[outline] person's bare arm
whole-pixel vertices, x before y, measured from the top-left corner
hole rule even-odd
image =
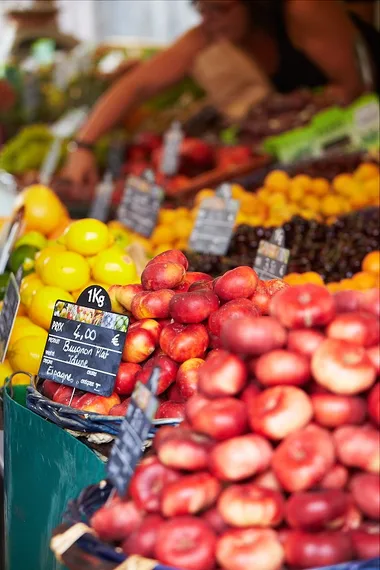
[[[194,58],[206,43],[206,39],[201,28],[194,28],[184,35],[170,47],[147,62],[141,64],[121,78],[104,94],[94,108],[79,134],[78,139],[87,143],[92,143],[118,123],[125,114],[138,103],[142,103],[166,88],[178,82],[190,71]]]
[[[344,7],[339,0],[288,0],[287,7],[287,22],[290,34],[295,45],[309,57],[325,74],[329,78],[332,88],[341,93],[344,99],[351,100],[361,93],[364,87],[361,78],[355,48],[357,32]]]

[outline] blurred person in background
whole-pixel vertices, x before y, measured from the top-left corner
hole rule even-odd
[[[68,159],[64,172],[66,178],[77,184],[93,184],[96,179],[96,165],[93,150],[94,143],[121,120],[127,112],[190,75],[195,61],[202,51],[220,39],[226,40],[238,47],[261,67],[277,91],[287,93],[301,87],[313,88],[323,86],[340,101],[349,102],[366,90],[378,87],[379,60],[378,45],[379,36],[376,30],[354,15],[350,16],[343,2],[339,0],[195,0],[191,1],[202,17],[201,23],[186,33],[168,48],[150,60],[141,64],[118,80],[99,101],[79,133]],[[362,73],[363,59],[366,70],[366,74]],[[358,41],[362,49],[358,53]]]
[[[360,17],[364,21],[374,27],[376,20],[376,9],[378,9],[379,4],[379,0],[344,0],[347,5],[348,10]]]

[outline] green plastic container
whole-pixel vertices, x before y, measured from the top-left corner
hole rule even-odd
[[[84,487],[97,482],[106,476],[104,465],[90,449],[60,428],[36,415],[25,407],[26,387],[7,385],[4,391],[4,448],[5,544],[6,570],[63,570],[63,566],[58,563],[50,550],[49,545],[53,529],[59,525],[68,502],[77,496]]]

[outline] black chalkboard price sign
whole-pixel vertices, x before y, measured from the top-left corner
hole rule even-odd
[[[205,199],[201,203],[198,214],[189,242],[189,248],[194,251],[200,253],[208,253],[216,255],[225,255],[229,247],[239,206],[239,202],[231,197],[230,185],[224,183],[217,191],[214,197]]]
[[[277,228],[273,233],[270,241],[262,240],[260,241],[254,264],[254,268],[260,278],[265,281],[276,278],[283,278],[286,274],[289,261],[290,250],[285,247],[285,231],[281,228]]]
[[[47,341],[38,374],[42,378],[51,380],[74,388],[101,395],[110,396],[113,391],[116,376],[120,363],[129,323],[128,316],[121,315],[110,311],[111,305],[108,294],[103,288],[96,286],[90,286],[82,293],[78,300],[78,304],[60,300],[56,301]]]
[[[157,223],[158,214],[164,195],[163,189],[155,183],[154,174],[150,171],[146,171],[142,177],[133,176],[129,176],[127,180],[122,200],[117,213],[118,220],[133,231],[145,237],[150,237]]]
[[[142,456],[144,443],[151,428],[158,406],[158,401],[155,395],[157,388],[160,372],[159,368],[155,368],[147,384],[137,383],[131,398],[126,415],[120,426],[119,434],[112,448],[107,467],[108,477],[116,489],[120,496],[124,496],[137,464]]]
[[[0,362],[4,361],[5,356],[9,342],[10,337],[17,314],[20,302],[20,298],[19,287],[13,274],[11,274],[4,297],[3,306],[0,315]]]

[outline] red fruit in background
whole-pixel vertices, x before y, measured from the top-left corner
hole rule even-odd
[[[347,494],[340,490],[321,490],[319,491],[294,493],[287,501],[285,511],[285,517],[287,522],[292,528],[315,532],[329,529],[330,528],[338,528],[342,526],[344,521],[344,515],[349,505],[349,499]]]
[[[127,396],[131,395],[134,389],[136,382],[136,376],[138,372],[142,369],[140,365],[134,363],[130,363],[122,362],[119,367],[116,377],[115,385],[114,389],[117,394]]]
[[[188,292],[203,291],[213,291],[213,281],[211,280],[201,280],[195,282],[191,284],[187,290]]]
[[[319,487],[323,489],[344,489],[348,481],[348,472],[347,468],[339,464],[335,464],[326,474],[319,483]]]
[[[161,394],[175,381],[178,369],[178,364],[169,357],[163,354],[151,357],[143,366],[142,371],[137,375],[137,380],[145,384],[148,382],[153,372],[154,368],[158,367],[160,369],[160,373],[157,390],[157,395]]]
[[[207,469],[208,465],[210,451],[213,443],[208,437],[194,432],[190,430],[179,427],[174,430],[162,441],[157,444],[156,448],[158,457],[163,464],[169,467],[186,471],[194,471]]]
[[[242,298],[248,298],[252,296],[256,288],[258,281],[257,273],[250,267],[246,266],[241,266],[226,272],[214,283],[214,290],[217,296],[224,301],[229,301]]]
[[[274,440],[279,440],[284,438],[307,425],[310,421],[313,415],[313,408],[309,397],[304,391],[298,388],[290,386],[279,386],[262,391],[254,400],[252,405],[248,407],[249,422],[252,430],[253,431]]]
[[[272,470],[269,470],[255,477],[254,482],[257,486],[264,488],[270,489],[276,491],[282,491],[281,487],[277,478]]]
[[[286,282],[281,279],[273,279],[271,280],[265,281],[264,280],[265,286],[270,296],[272,297],[281,291],[285,289],[289,288],[289,286]]]
[[[156,346],[154,336],[147,330],[140,327],[131,330],[127,333],[122,356],[123,361],[126,361],[132,363],[140,363],[147,359],[155,350]]]
[[[261,392],[257,385],[250,381],[248,385],[245,388],[240,395],[240,399],[248,406],[248,409],[252,406],[254,401],[257,396]]]
[[[224,521],[231,526],[244,528],[251,527],[267,527],[276,526],[281,522],[284,512],[284,501],[281,493],[269,489],[261,488],[254,484],[249,483],[247,484],[241,484],[231,485],[222,492],[218,501],[217,507]]]
[[[174,323],[165,327],[162,332],[160,339],[160,347],[168,356],[177,362],[181,363],[192,358],[202,358],[208,346],[209,339],[207,331],[204,325],[200,324],[186,325]]]
[[[42,385],[42,390],[41,390],[43,395],[52,400],[54,400],[54,396],[57,391],[62,385],[58,383],[48,380],[44,380],[43,384]],[[72,393],[72,388],[71,391]]]
[[[218,310],[211,314],[208,320],[208,327],[211,334],[217,337],[220,336],[222,328],[227,322],[229,326],[232,326],[232,321],[237,319],[240,321],[244,317],[257,317],[259,313],[253,303],[247,299],[236,299],[228,302],[218,309]]]
[[[224,441],[215,445],[212,450],[209,456],[209,470],[219,479],[223,481],[237,481],[245,479],[254,475],[268,468],[272,457],[272,449],[269,443],[263,438],[257,435],[252,434],[248,434]]]
[[[302,386],[309,380],[311,371],[308,358],[300,354],[294,353],[284,349],[277,349],[262,355],[254,362],[252,369],[257,379],[262,385],[266,386],[287,385]]]
[[[181,293],[176,294],[171,300],[169,309],[172,317],[176,322],[187,324],[193,324],[200,323],[208,318],[210,314],[218,309],[219,305],[219,298],[211,291],[205,291],[197,291]]]
[[[359,528],[351,531],[350,536],[355,554],[355,557],[363,560],[367,560],[380,557],[380,526],[375,523],[364,523]]]
[[[165,319],[169,317],[169,306],[171,298],[174,296],[175,292],[167,289],[163,289],[158,291],[144,291],[135,295],[132,301],[131,308],[133,316],[137,319],[151,318],[154,319]]]
[[[334,443],[332,438],[328,431],[314,425],[310,425],[305,428],[291,434],[284,440],[280,444],[275,451],[272,460],[272,467],[276,476],[285,490],[291,492],[306,490],[317,484],[327,473],[331,469],[335,462],[335,454]]]
[[[128,407],[131,400],[131,398],[127,398],[122,402],[112,407],[109,412],[109,415],[113,416],[124,417],[125,417],[128,410]]]
[[[178,370],[176,380],[176,384],[178,388],[179,393],[183,400],[187,400],[197,391],[198,383],[198,372],[199,368],[203,365],[205,361],[200,358],[192,358],[182,363]]]
[[[347,424],[363,424],[367,412],[365,400],[359,397],[347,396],[343,396],[327,393],[325,394],[313,394],[310,396],[314,412],[314,418],[317,423],[323,427],[332,428],[338,427]]]
[[[179,390],[179,388],[177,382],[176,382],[169,387],[167,391],[167,396],[169,401],[180,402],[185,402],[185,398],[183,398]]]
[[[208,399],[196,393],[186,404],[186,417],[196,431],[207,435],[219,441],[227,439],[244,434],[248,428],[248,421],[246,405],[242,402],[234,398],[226,397],[213,400]]]
[[[302,569],[322,567],[333,565],[353,560],[353,553],[349,536],[344,532],[328,531],[317,533],[309,533],[304,531],[294,530],[288,534],[284,544],[286,562],[292,567]]]
[[[233,321],[229,321],[223,326],[221,338],[224,347],[235,353],[255,356],[284,346],[286,339],[286,331],[276,320],[271,317],[264,316],[255,318],[249,317]]]
[[[160,511],[161,498],[163,490],[167,485],[179,479],[180,475],[175,471],[161,464],[156,457],[149,457],[142,460],[138,465],[132,477],[129,488],[129,493],[138,509],[152,513],[156,513]]]
[[[306,284],[297,286],[290,287],[275,296],[271,303],[270,311],[273,316],[278,318],[282,325],[290,329],[307,328],[326,325],[335,317],[335,304],[332,296],[325,287],[312,284]]]
[[[213,397],[230,396],[235,395],[243,389],[246,383],[248,375],[247,367],[243,361],[235,355],[223,350],[221,350],[208,357],[203,365],[198,370],[198,390],[209,397]]]
[[[379,520],[380,518],[380,483],[378,475],[373,473],[357,473],[352,476],[349,487],[355,503],[362,513],[370,519]]]
[[[142,285],[138,284],[130,284],[128,285],[120,286],[116,286],[115,295],[116,301],[129,311],[131,311],[132,303],[134,296],[138,293],[143,291]],[[111,290],[112,286],[109,291],[110,294]]]
[[[76,407],[76,404],[81,397],[81,396],[76,397],[75,393],[73,394],[73,388],[67,386],[59,385],[57,390],[54,393],[53,397],[53,401],[60,404],[68,406],[71,401],[71,407]]]
[[[372,421],[379,426],[380,424],[380,385],[378,382],[371,390],[368,396],[367,402],[368,408],[368,412]]]
[[[156,413],[155,419],[164,419],[169,418],[184,419],[185,415],[185,404],[186,403],[182,402],[169,401],[161,402]]]
[[[138,555],[150,558],[154,556],[154,552],[157,540],[158,532],[160,527],[165,521],[159,514],[152,514],[151,515],[147,515],[137,530],[128,536],[121,546],[123,551],[127,555]]]
[[[344,426],[337,429],[333,434],[337,455],[341,463],[348,467],[355,467],[373,473],[380,473],[380,436],[379,431],[369,424],[362,426]]]
[[[131,500],[127,502],[122,502],[112,503],[108,506],[101,507],[91,518],[90,522],[92,527],[101,540],[110,541],[122,541],[132,532],[138,528],[142,520],[142,514]]]
[[[359,308],[372,314],[379,318],[380,316],[380,294],[379,289],[370,289],[372,290],[363,291],[360,297],[359,304]]]
[[[183,279],[185,274],[185,268],[179,263],[167,261],[156,262],[147,265],[141,275],[141,282],[144,289],[155,291],[163,289],[173,289],[179,286]]]
[[[326,339],[318,348],[314,354],[312,360],[312,371],[315,381],[325,388],[337,394],[350,395],[354,395],[364,391],[371,387],[376,378],[376,371],[364,348],[343,340],[331,339]]]
[[[269,529],[238,529],[225,532],[217,541],[216,554],[218,563],[226,570],[281,570],[284,559],[284,551],[274,531]]]
[[[369,357],[375,369],[378,376],[380,373],[380,346],[378,345],[367,349],[367,354]]]
[[[269,309],[271,297],[263,281],[259,280],[256,289],[253,294],[250,298],[254,305],[259,311],[261,315],[269,315]]]
[[[327,337],[336,339],[343,340],[366,347],[373,346],[379,342],[380,330],[378,319],[373,315],[362,312],[351,312],[337,315],[327,328]]]
[[[188,268],[188,261],[185,255],[179,250],[168,250],[156,256],[150,261],[148,262],[147,266],[157,263],[166,262],[172,262],[177,263],[183,266],[186,271]]]
[[[201,514],[201,518],[209,524],[209,525],[217,535],[220,535],[229,529],[228,525],[224,521],[216,507],[207,510]]]
[[[111,396],[107,397],[89,393],[86,393],[79,398],[75,403],[72,403],[72,406],[83,411],[91,412],[96,413],[103,415],[108,415],[111,409],[116,405],[120,404],[120,399],[118,395],[114,392]]]
[[[182,476],[176,481],[167,484],[163,490],[161,498],[161,514],[166,517],[171,517],[179,515],[195,514],[209,507],[214,504],[221,491],[221,485],[215,477],[206,472],[200,472],[196,474]]]
[[[287,346],[289,350],[305,356],[311,358],[314,353],[319,346],[325,338],[323,334],[315,330],[311,329],[300,329],[296,330],[289,331],[288,336],[288,342]]]
[[[161,563],[185,570],[212,570],[214,566],[216,542],[216,537],[214,533],[206,522],[199,518],[185,516],[173,518],[160,526],[157,538],[154,558],[158,559]]]
[[[337,291],[333,296],[336,310],[337,314],[351,312],[358,310],[362,293],[360,291],[350,290]]]

